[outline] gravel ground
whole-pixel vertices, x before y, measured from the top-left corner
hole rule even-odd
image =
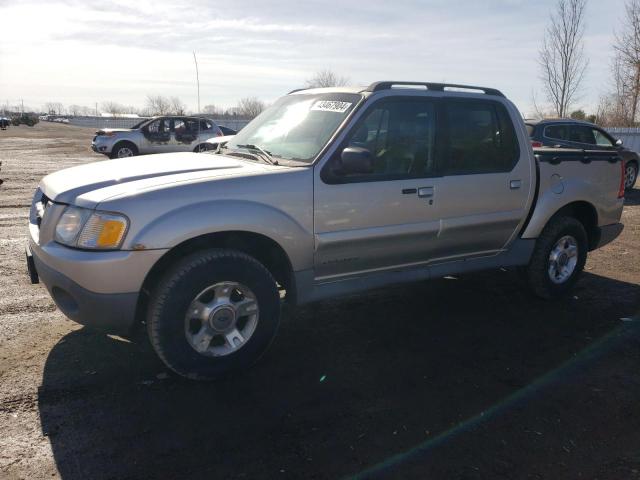
[[[88,150],[92,129],[45,123],[32,128],[14,126],[0,133],[0,176],[5,182],[0,188],[0,361],[0,478],[120,479],[125,478],[289,478],[316,479],[350,477],[457,479],[640,479],[640,369],[640,190],[629,194],[623,217],[626,229],[618,241],[590,255],[585,274],[571,298],[547,303],[529,296],[513,272],[497,271],[393,288],[320,303],[286,313],[279,336],[258,365],[246,374],[219,383],[199,384],[182,380],[166,371],[145,342],[134,344],[120,338],[96,334],[67,320],[55,307],[43,286],[29,285],[23,256],[29,201],[40,177],[58,169],[104,158]]]

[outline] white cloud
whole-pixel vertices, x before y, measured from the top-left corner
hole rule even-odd
[[[33,1],[0,3],[0,103],[24,98],[26,104],[38,106],[47,101],[93,105],[108,100],[141,106],[147,93],[161,93],[178,96],[195,108],[194,70],[191,51],[198,51],[203,103],[231,105],[240,97],[254,94],[269,101],[301,85],[317,69],[330,68],[358,83],[387,79],[446,81],[487,85],[502,89],[525,112],[529,110],[532,89],[540,89],[537,61],[539,44],[553,1],[497,0],[482,1],[400,0],[378,4],[354,0],[295,2],[291,0],[273,0],[267,4],[249,0],[237,0],[219,9],[204,0],[184,4],[157,0],[137,2],[103,0],[95,5],[80,1]],[[608,81],[612,34],[624,0],[590,3],[587,19],[586,51],[591,60],[582,102],[587,107],[594,104]]]

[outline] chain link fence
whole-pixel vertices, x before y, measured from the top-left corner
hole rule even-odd
[[[607,128],[607,130],[614,138],[622,140],[625,148],[636,152],[640,152],[640,128],[633,128],[613,127],[611,128]]]

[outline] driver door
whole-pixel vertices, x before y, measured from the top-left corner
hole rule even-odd
[[[440,218],[434,196],[439,187],[435,166],[436,150],[436,100],[428,97],[387,97],[371,105],[362,115],[339,148],[335,157],[326,162],[314,179],[315,275],[317,281],[324,281],[355,274],[422,263],[428,260],[438,237]],[[373,157],[373,170],[370,174],[346,175],[339,174],[340,155],[345,147],[367,148]]]

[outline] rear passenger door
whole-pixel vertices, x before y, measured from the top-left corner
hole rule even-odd
[[[197,120],[188,118],[178,118],[180,117],[174,119],[174,128],[172,134],[172,151],[193,151],[197,145],[198,141],[198,134],[199,126]]]
[[[512,119],[506,107],[498,101],[474,99],[448,99],[443,102],[443,148],[440,185],[433,198],[441,219],[441,226],[436,250],[430,253],[441,260],[462,257],[492,255],[504,249],[526,217],[529,198],[533,189],[534,166],[530,159],[528,137],[519,139]]]

